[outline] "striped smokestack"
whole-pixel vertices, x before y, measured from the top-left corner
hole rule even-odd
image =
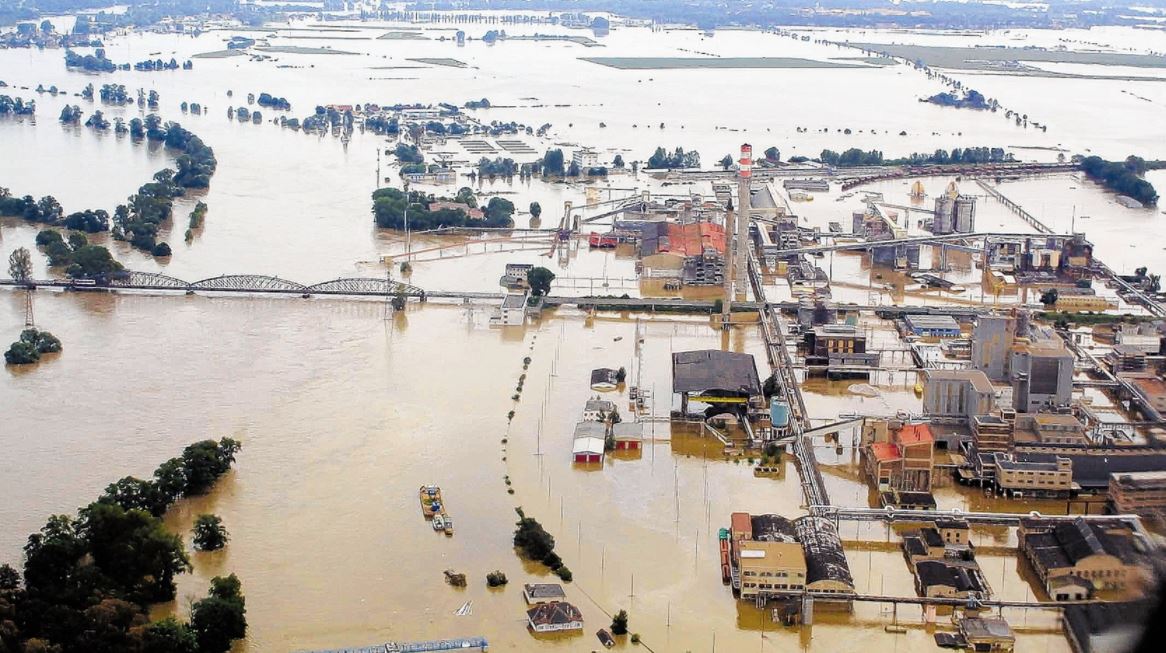
[[[752,149],[750,144],[746,143],[741,146],[739,164],[739,176],[743,178],[747,178],[751,177],[752,163]]]

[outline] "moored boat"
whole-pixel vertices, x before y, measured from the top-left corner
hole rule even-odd
[[[432,518],[443,511],[444,506],[440,487],[435,485],[426,485],[419,488],[419,498],[424,516],[427,518]]]

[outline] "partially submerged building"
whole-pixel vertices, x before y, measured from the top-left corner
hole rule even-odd
[[[891,490],[927,492],[931,490],[934,465],[934,448],[935,440],[927,423],[906,424],[900,421],[870,420],[863,424],[863,445],[860,454],[863,470],[879,492]]]
[[[977,320],[973,330],[972,345],[972,366],[976,369],[984,372],[991,381],[1004,381],[1008,379],[1007,372],[1008,354],[1016,334],[1016,321],[1012,316],[1000,315],[980,315]]]
[[[674,402],[680,416],[686,417],[698,411],[706,417],[721,412],[745,412],[752,402],[763,407],[762,389],[754,358],[751,354],[711,350],[686,351],[672,354],[672,379]]]
[[[533,631],[537,633],[558,632],[582,630],[584,626],[582,614],[576,607],[566,601],[553,601],[538,604],[527,611],[528,627]]]
[[[871,368],[879,367],[880,355],[876,352],[866,352],[867,339],[857,326],[848,324],[830,324],[813,328],[805,333],[802,345],[805,351],[805,361],[808,369],[831,376],[868,375]]]
[[[518,293],[507,293],[490,319],[490,326],[522,326],[525,322],[527,295]]]
[[[986,582],[978,566],[973,562],[943,558],[922,560],[916,563],[914,568],[916,589],[919,596],[937,598],[980,599],[988,597],[990,593]]]
[[[961,420],[970,420],[975,416],[988,414],[995,406],[995,391],[986,374],[978,369],[944,370],[929,369],[925,372],[923,400],[923,412],[928,415],[944,418],[957,418]]]
[[[1058,578],[1072,576],[1089,581],[1097,590],[1122,590],[1141,581],[1145,573],[1138,549],[1141,545],[1131,526],[1121,520],[1089,521],[1079,517],[1073,520],[1023,519],[1018,533],[1020,549],[1044,586],[1050,597],[1057,599]]]
[[[959,620],[958,625],[959,632],[969,649],[978,653],[1013,653],[1015,646],[1015,636],[1007,621],[1001,616],[987,616],[985,617],[965,617]]]
[[[838,532],[832,521],[824,518],[808,515],[793,521],[797,537],[802,546],[806,559],[806,590],[837,595],[839,601],[844,601],[849,605],[849,596],[855,593],[854,583]]]
[[[750,515],[746,513],[733,513],[731,517],[730,539],[733,587],[738,590],[741,598],[751,599],[760,604],[768,600],[800,595],[805,591],[832,595],[828,597],[817,596],[815,600],[824,600],[830,603],[841,602],[849,606],[849,596],[854,593],[854,585],[837,530],[830,520],[811,516],[803,517],[793,521],[778,515]]]
[[[1116,473],[1110,475],[1108,497],[1110,510],[1117,514],[1135,514],[1145,517],[1155,517],[1160,519],[1166,516],[1166,470]]]
[[[1071,398],[1075,358],[1061,339],[1055,335],[1034,330],[1032,338],[1018,337],[1010,349],[1009,367],[1013,386],[1013,408],[1019,412],[1034,412],[1068,406]]]

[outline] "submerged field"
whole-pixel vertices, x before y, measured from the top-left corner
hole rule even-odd
[[[1166,57],[1150,55],[1103,52],[1062,51],[1027,48],[995,47],[949,47],[902,44],[849,43],[853,46],[895,57],[901,57],[914,61],[920,60],[932,67],[965,70],[997,70],[1002,62],[1031,62],[1085,64],[1109,66],[1124,66],[1144,68],[1166,68]]]
[[[763,69],[826,68],[865,68],[870,67],[858,64],[785,57],[585,57],[581,60],[613,68],[628,70],[672,69],[689,69],[704,68],[727,69],[752,68]]]

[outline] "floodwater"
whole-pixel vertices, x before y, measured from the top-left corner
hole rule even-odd
[[[653,413],[665,417],[670,399],[669,356],[674,351],[712,347],[751,352],[765,368],[761,339],[752,325],[724,334],[700,318],[644,315],[587,316],[566,308],[525,329],[489,329],[489,307],[430,303],[386,319],[383,303],[298,299],[37,292],[36,323],[62,337],[66,350],[35,367],[0,372],[1,442],[8,454],[0,460],[0,559],[17,562],[24,539],[52,513],[71,512],[124,474],[146,475],[192,440],[229,435],[245,442],[237,467],[206,497],[181,503],[166,519],[186,533],[197,513],[221,514],[233,537],[225,552],[194,555],[195,573],[180,579],[178,613],[219,573],[238,572],[249,599],[249,635],[237,651],[269,651],[481,634],[498,650],[531,650],[519,585],[545,576],[545,569],[519,561],[510,544],[515,506],[543,521],[576,579],[566,590],[587,619],[587,635],[541,640],[538,647],[581,652],[597,648],[591,634],[621,607],[631,611],[631,629],[656,651],[720,650],[925,650],[932,638],[921,624],[902,636],[883,632],[892,615],[862,603],[851,617],[818,613],[813,629],[778,629],[720,585],[715,535],[733,510],[801,515],[802,500],[792,463],[777,478],[755,479],[747,460],[726,459],[715,442],[649,423],[650,442],[638,456],[613,456],[599,469],[570,464],[571,429],[586,398],[593,366],[623,366],[656,397]],[[383,138],[357,133],[350,144],[226,119],[226,106],[263,91],[288,97],[298,118],[327,103],[458,102],[485,96],[501,107],[477,113],[485,119],[555,124],[550,139],[526,139],[539,151],[555,143],[578,143],[644,160],[656,145],[695,147],[709,164],[744,141],[811,156],[824,148],[877,147],[890,155],[958,146],[1019,144],[1160,157],[1166,84],[976,77],[988,96],[1039,83],[1040,102],[1049,132],[1018,129],[1000,116],[950,111],[916,101],[940,88],[910,69],[619,71],[576,60],[580,56],[683,56],[690,51],[825,59],[854,53],[755,32],[655,32],[627,29],[601,39],[603,48],[536,42],[454,45],[447,41],[292,41],[280,35],[272,43],[333,46],[359,55],[277,55],[278,62],[196,58],[194,71],[91,76],[64,70],[60,51],[0,50],[0,76],[12,87],[55,84],[75,93],[88,81],[158,89],[164,119],[179,120],[217,150],[219,168],[208,191],[178,203],[171,262],[156,261],[115,242],[110,246],[126,267],[194,280],[226,273],[274,274],[307,284],[343,276],[383,276],[381,257],[403,251],[401,236],[374,229],[368,207]],[[54,194],[68,210],[111,208],[172,159],[165,151],[55,121],[65,98],[43,95],[35,121],[0,120],[0,184],[19,194]],[[1005,193],[1033,210],[1040,201],[1061,229],[1066,208],[1092,213],[1085,229],[1107,261],[1129,258],[1125,235],[1139,233],[1138,251],[1162,247],[1155,209],[1123,210],[1095,186],[1066,177],[1005,185]],[[494,290],[505,261],[546,262],[542,247],[418,261],[409,281],[428,289]],[[804,385],[811,414],[825,421],[840,413],[918,410],[912,379],[877,378],[878,398],[850,394],[844,384],[812,380]],[[619,280],[635,276],[631,257],[581,248],[559,272],[567,292],[627,292]],[[233,30],[194,37],[134,34],[111,39],[106,50],[115,61],[138,61],[157,51],[180,58],[219,48]],[[847,552],[858,588],[912,593],[910,571],[894,547]],[[534,199],[544,206],[543,224],[556,223],[563,201],[584,202],[578,186],[499,182],[482,184],[483,193],[506,193],[522,210]],[[820,449],[828,489],[837,501],[862,505],[870,501],[851,447]],[[1117,103],[1135,91],[1139,119],[1077,129],[1092,112],[1068,100],[1100,84]],[[1020,650],[1068,650],[1053,616],[1017,612]],[[451,539],[432,532],[417,510],[416,487],[440,483],[458,531]],[[1011,555],[985,558],[988,580],[1004,597],[1022,598],[1032,591]],[[862,257],[838,255],[835,276],[860,287],[837,290],[839,300],[867,302],[872,271]],[[835,202],[836,193],[794,207],[811,224],[848,223],[859,198]],[[14,336],[23,325],[23,296],[0,292],[0,332]],[[36,227],[9,219],[0,223],[0,251],[32,245]],[[942,488],[941,507],[1008,506],[960,488]],[[611,188],[681,193],[708,185],[664,186],[640,176],[606,181]],[[185,215],[196,198],[210,204],[205,226],[189,245],[182,243]],[[471,67],[377,70],[426,56],[458,57]],[[984,201],[981,225],[1021,230],[1020,220]],[[849,525],[843,537],[886,540],[882,527]],[[509,588],[487,591],[483,576],[496,568],[508,573]],[[462,591],[444,584],[442,569],[465,572],[471,585]],[[1162,51],[1161,35],[1138,32],[1127,42]],[[519,403],[511,401],[526,356],[533,358]],[[183,99],[210,107],[202,117],[180,114]],[[976,537],[1004,547],[1010,534],[986,529]],[[887,201],[906,203],[906,187],[888,184]],[[642,369],[635,359],[636,318],[643,328]],[[137,107],[103,108],[109,116],[138,116]],[[452,615],[464,601],[473,601],[473,617]],[[919,625],[918,612],[903,608],[899,620]],[[418,235],[414,250],[445,242]],[[956,276],[976,272],[953,256]],[[832,128],[829,134],[795,131],[810,125]],[[846,126],[880,133],[834,134]],[[928,180],[929,195],[948,182]]]

